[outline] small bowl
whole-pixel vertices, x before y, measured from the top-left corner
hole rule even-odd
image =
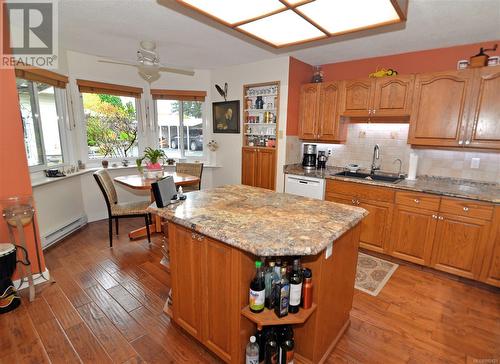
[[[358,171],[360,168],[361,167],[357,164],[349,164],[345,167],[350,170],[349,171],[354,173]]]

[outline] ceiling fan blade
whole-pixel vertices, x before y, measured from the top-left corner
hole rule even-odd
[[[195,73],[194,71],[182,69],[173,68],[169,67],[161,66],[160,68],[159,66],[159,71],[164,72],[174,73],[181,74],[189,76],[193,76]]]
[[[111,60],[101,59],[97,62],[103,63],[118,64],[123,65],[136,67],[138,66],[137,63],[131,62],[121,61],[115,60]]]

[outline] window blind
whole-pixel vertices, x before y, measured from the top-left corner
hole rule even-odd
[[[127,96],[136,98],[140,98],[143,92],[142,88],[120,85],[99,82],[86,80],[77,79],[77,83],[80,93],[89,93],[108,94],[118,96]]]
[[[155,89],[151,89],[151,94],[153,99],[155,100],[159,99],[168,100],[193,101],[201,101],[201,102],[205,101],[206,91],[181,90],[169,90]]]
[[[29,67],[31,68],[15,68],[16,77],[32,81],[45,83],[59,88],[65,88],[68,82],[68,77],[63,75],[58,74],[44,69]]]

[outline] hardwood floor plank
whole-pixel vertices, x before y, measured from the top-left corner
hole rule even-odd
[[[131,294],[123,287],[121,285],[117,285],[107,290],[110,295],[128,312],[132,311],[142,306],[140,302]]]
[[[50,320],[35,326],[51,362],[55,364],[77,363],[81,363],[81,360],[60,326],[56,320]]]
[[[83,363],[112,363],[112,361],[99,342],[84,323],[82,322],[66,330],[66,334],[79,356]]]
[[[82,289],[72,277],[70,273],[64,268],[53,269],[51,268],[51,274],[54,278],[58,285],[62,290],[71,303],[74,307],[78,307],[91,302],[90,298]]]
[[[136,322],[133,317],[128,314],[119,304],[119,303],[112,298],[101,286],[97,285],[86,289],[87,293],[111,321],[125,337],[129,341],[133,340],[143,335],[144,330],[139,323]]]
[[[105,270],[99,265],[98,264],[94,264],[90,269],[89,267],[89,271],[99,284],[106,290],[113,287],[118,286],[118,282]]]
[[[145,271],[150,275],[155,278],[161,283],[167,286],[167,287],[171,287],[170,276],[170,275],[163,266],[159,264],[159,261],[155,264],[148,261],[140,265],[139,268],[140,268]]]
[[[145,307],[149,309],[152,313],[159,314],[163,313],[163,308],[166,301],[163,300],[153,292],[145,285],[141,282],[134,280],[130,279],[121,283],[122,286],[130,293]]]
[[[176,361],[171,357],[169,353],[164,350],[162,346],[155,341],[147,334],[142,336],[131,342],[132,345],[139,354],[145,360],[149,363],[176,363]]]
[[[92,302],[88,304],[81,306],[77,309],[85,322],[90,328],[111,358],[119,363],[124,362],[137,355],[135,351],[119,331],[95,303]]]
[[[42,297],[43,297],[50,307],[55,316],[63,328],[65,330],[82,322],[82,320],[75,308],[71,304],[60,288],[56,285],[52,285],[46,288],[42,293]]]

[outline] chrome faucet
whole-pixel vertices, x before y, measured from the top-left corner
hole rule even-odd
[[[375,170],[380,170],[380,164],[377,166],[376,167],[375,160],[380,160],[380,148],[378,144],[377,143],[374,147],[373,155],[372,159],[372,163],[371,167],[370,174],[374,174]]]
[[[397,162],[399,162],[398,178],[399,177],[401,177],[402,161],[402,160],[398,158],[394,160],[393,164]]]

